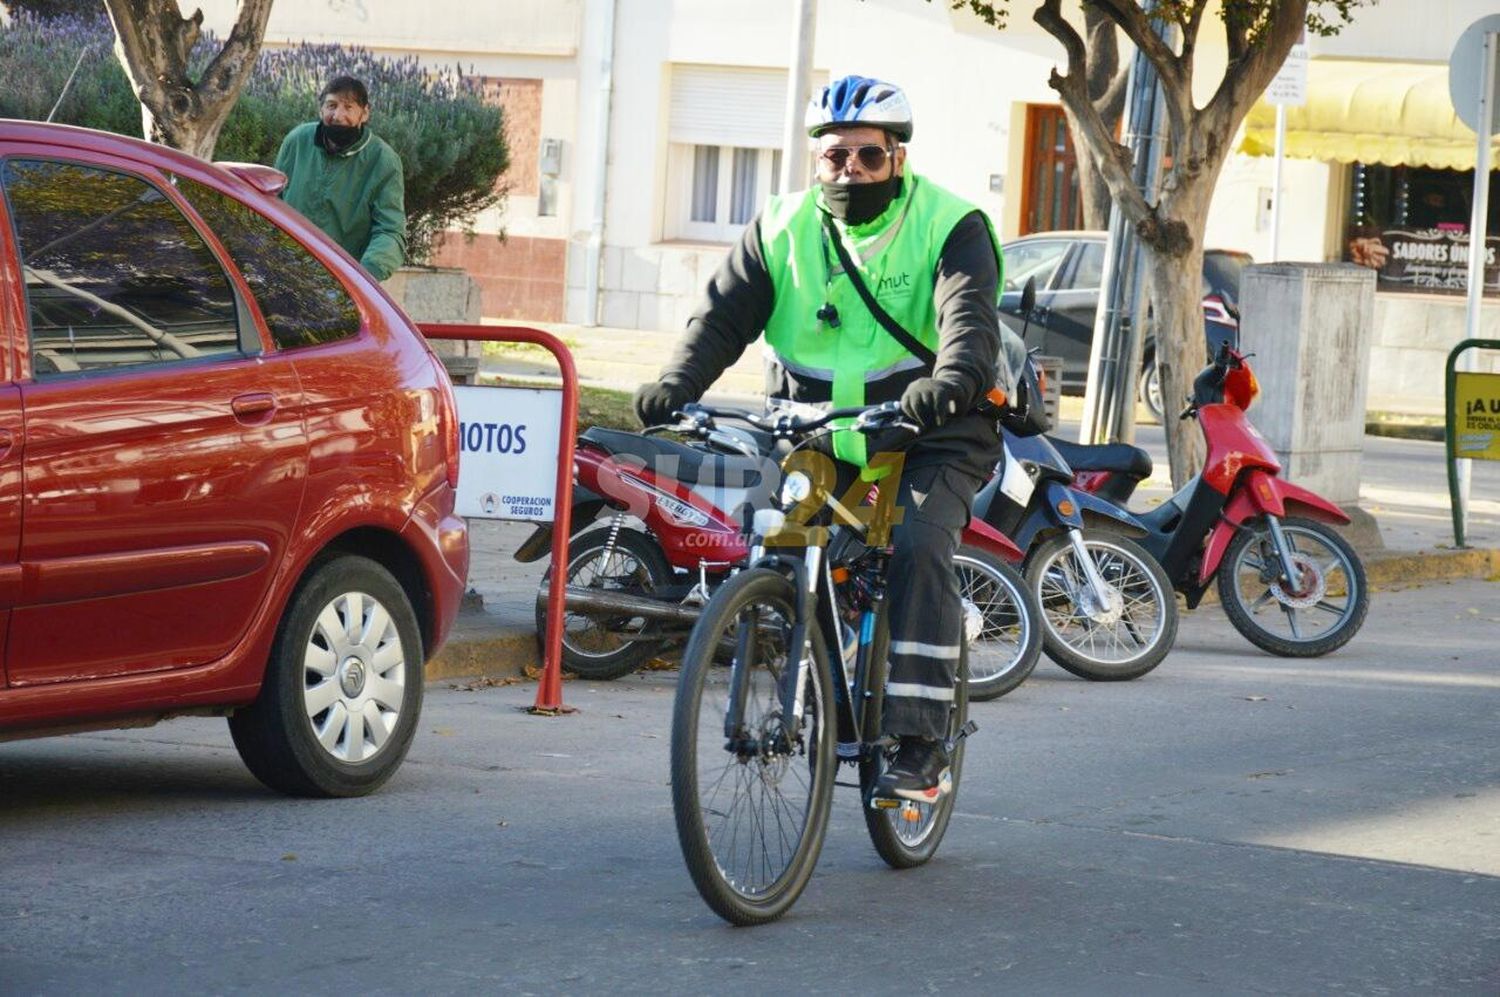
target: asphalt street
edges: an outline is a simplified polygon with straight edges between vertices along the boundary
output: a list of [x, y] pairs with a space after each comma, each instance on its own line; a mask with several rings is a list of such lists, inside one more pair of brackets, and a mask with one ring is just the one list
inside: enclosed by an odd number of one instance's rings
[[721, 992], [1291, 994], [1476, 993], [1500, 992], [1500, 603], [1495, 582], [1468, 581], [1377, 593], [1365, 631], [1341, 654], [1305, 662], [1258, 653], [1211, 607], [1185, 616], [1177, 648], [1153, 674], [1131, 684], [1086, 684], [1044, 661], [1023, 688], [998, 702], [978, 705], [956, 816], [935, 861], [901, 874], [884, 867], [867, 841], [854, 790], [836, 790], [834, 820], [816, 877], [787, 919], [755, 930], [726, 927], [695, 894], [677, 850], [667, 783], [671, 671], [564, 688], [578, 714], [552, 719], [525, 715], [535, 686], [430, 687], [413, 755], [385, 790], [359, 801], [291, 801], [262, 790], [238, 763], [222, 720], [184, 719], [153, 728], [0, 744], [0, 991], [9, 994], [140, 993], [700, 993]]

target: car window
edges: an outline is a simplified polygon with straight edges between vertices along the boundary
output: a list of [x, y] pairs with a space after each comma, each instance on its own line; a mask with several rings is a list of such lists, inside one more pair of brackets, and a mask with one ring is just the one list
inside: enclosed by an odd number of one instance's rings
[[203, 239], [164, 193], [140, 177], [75, 163], [14, 159], [0, 166], [0, 184], [8, 201], [23, 270], [28, 307], [33, 374], [40, 379], [64, 374], [178, 361], [227, 354], [239, 355], [239, 314], [232, 283]]
[[1060, 240], [1049, 240], [1036, 242], [1016, 243], [1003, 247], [1004, 285], [1005, 290], [1017, 290], [1023, 287], [1027, 279], [1035, 277], [1038, 290], [1046, 288], [1054, 272], [1065, 256], [1069, 246], [1068, 242]]
[[1096, 290], [1101, 287], [1104, 251], [1104, 243], [1094, 242], [1082, 242], [1064, 287], [1071, 290]]
[[188, 178], [177, 177], [177, 189], [189, 201], [219, 237], [250, 288], [278, 348], [287, 349], [322, 344], [357, 335], [362, 322], [357, 306], [338, 279], [291, 235], [244, 203]]

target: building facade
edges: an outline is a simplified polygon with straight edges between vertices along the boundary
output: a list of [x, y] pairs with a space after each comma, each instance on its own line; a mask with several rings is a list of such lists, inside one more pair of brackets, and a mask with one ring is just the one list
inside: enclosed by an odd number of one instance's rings
[[[778, 189], [793, 31], [791, 0], [755, 4], [713, 0], [514, 0], [485, 6], [438, 0], [418, 5], [321, 0], [273, 7], [266, 44], [335, 41], [462, 67], [483, 79], [488, 97], [504, 105], [513, 162], [505, 207], [478, 220], [475, 239], [447, 238], [434, 262], [465, 269], [483, 288], [485, 317], [657, 329], [679, 329], [710, 274], [768, 194]], [[1465, 26], [1493, 11], [1493, 0], [1427, 0], [1418, 19], [1404, 0], [1356, 10], [1356, 21], [1335, 38], [1309, 37], [1309, 104], [1291, 111], [1280, 210], [1280, 260], [1355, 261], [1380, 268], [1371, 405], [1440, 407], [1441, 356], [1463, 330], [1463, 293], [1433, 259], [1468, 229], [1466, 184], [1472, 190], [1473, 138], [1432, 93], [1446, 89], [1446, 61]], [[813, 84], [853, 72], [881, 76], [905, 87], [917, 114], [909, 165], [989, 212], [1003, 237], [1076, 225], [1075, 162], [1048, 75], [1064, 59], [1061, 46], [1031, 21], [1027, 3], [1011, 3], [1007, 30], [998, 31], [946, 3], [921, 0], [818, 0]], [[1205, 242], [1270, 260], [1272, 163], [1266, 128], [1275, 111], [1258, 106], [1220, 177]], [[1200, 40], [1195, 77], [1204, 103], [1224, 66], [1225, 45], [1210, 16]], [[223, 31], [233, 18], [233, 0], [204, 3], [209, 26]], [[1500, 266], [1486, 273], [1500, 291]], [[1075, 2], [1063, 7], [1080, 24]]]

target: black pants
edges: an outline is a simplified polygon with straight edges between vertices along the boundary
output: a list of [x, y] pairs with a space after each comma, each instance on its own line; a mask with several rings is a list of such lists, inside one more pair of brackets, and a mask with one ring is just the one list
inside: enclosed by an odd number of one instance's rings
[[954, 562], [962, 527], [968, 522], [975, 494], [983, 481], [954, 463], [927, 464], [903, 471], [896, 504], [903, 512], [902, 522], [893, 529], [894, 552], [887, 577], [887, 607], [891, 641], [883, 723], [883, 733], [906, 736], [946, 737], [963, 634], [960, 597]]

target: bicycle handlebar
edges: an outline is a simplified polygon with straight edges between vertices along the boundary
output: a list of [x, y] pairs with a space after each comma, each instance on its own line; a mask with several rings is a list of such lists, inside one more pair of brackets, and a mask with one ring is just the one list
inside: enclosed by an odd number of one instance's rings
[[707, 429], [715, 418], [736, 419], [782, 439], [792, 439], [806, 435], [838, 419], [852, 418], [856, 419], [855, 431], [866, 431], [896, 428], [904, 424], [914, 430], [919, 429], [905, 418], [897, 402], [892, 401], [869, 406], [853, 406], [834, 409], [811, 418], [785, 412], [766, 414], [735, 408], [712, 406], [696, 403], [685, 404], [680, 413], [688, 430]]

